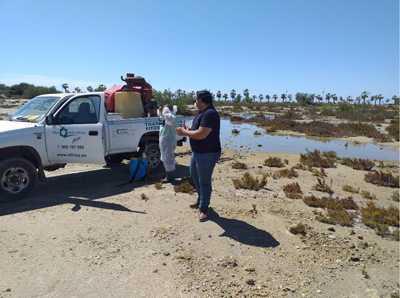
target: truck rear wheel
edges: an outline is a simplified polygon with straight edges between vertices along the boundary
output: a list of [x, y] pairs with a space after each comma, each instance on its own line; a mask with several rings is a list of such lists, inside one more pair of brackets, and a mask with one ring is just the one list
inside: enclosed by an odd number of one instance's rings
[[35, 188], [38, 178], [37, 170], [33, 164], [29, 160], [22, 158], [12, 158], [0, 161], [0, 201], [7, 202], [19, 200], [25, 198]]
[[155, 173], [163, 170], [163, 164], [161, 160], [161, 154], [160, 150], [159, 145], [158, 143], [147, 143], [140, 149], [139, 154], [142, 155], [143, 153], [147, 153], [146, 154], [148, 161], [151, 161], [151, 167], [149, 172], [151, 173]]

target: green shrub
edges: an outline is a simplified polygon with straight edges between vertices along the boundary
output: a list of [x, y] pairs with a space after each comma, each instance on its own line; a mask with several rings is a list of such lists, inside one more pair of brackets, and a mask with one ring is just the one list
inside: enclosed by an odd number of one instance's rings
[[317, 216], [317, 220], [318, 220], [324, 223], [331, 224], [338, 224], [342, 226], [352, 226], [352, 222], [355, 216], [356, 216], [356, 212], [350, 212], [346, 210], [329, 210], [331, 209], [327, 210], [327, 216]]
[[272, 167], [276, 167], [281, 168], [279, 167], [284, 167], [284, 165], [282, 161], [279, 157], [269, 157], [268, 159], [264, 160], [264, 166]]
[[389, 226], [398, 227], [399, 225], [399, 210], [396, 206], [391, 206], [388, 208], [380, 208], [374, 205], [373, 202], [369, 201], [366, 208], [362, 208], [362, 220], [364, 224], [371, 228], [375, 230], [377, 234], [384, 237], [385, 236], [398, 238], [398, 235], [390, 235], [389, 230]]
[[350, 185], [345, 185], [341, 188], [345, 191], [352, 193], [358, 193], [359, 191], [359, 189], [357, 189], [354, 187]]
[[333, 210], [350, 209], [354, 210], [358, 210], [359, 208], [358, 206], [351, 196], [342, 199], [338, 197], [334, 198], [330, 198], [326, 197], [319, 198], [313, 195], [309, 196], [307, 196], [303, 198], [303, 202], [307, 205], [311, 207], [317, 208], [321, 208]]
[[243, 175], [242, 179], [232, 179], [233, 182], [236, 189], [240, 189], [256, 190], [256, 191], [262, 188], [266, 185], [267, 181], [268, 174], [264, 174], [261, 180], [262, 181], [260, 181], [249, 174], [249, 172], [245, 172]]
[[398, 143], [399, 139], [399, 133], [400, 135], [399, 128], [399, 123], [397, 120], [396, 122], [391, 124], [387, 127], [386, 126], [386, 131], [388, 131], [389, 135], [394, 138]]

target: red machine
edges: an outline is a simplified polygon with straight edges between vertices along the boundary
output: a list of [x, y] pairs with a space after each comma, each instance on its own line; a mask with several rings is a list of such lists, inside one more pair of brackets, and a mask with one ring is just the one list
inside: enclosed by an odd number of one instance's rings
[[154, 116], [157, 106], [156, 102], [152, 98], [152, 86], [146, 82], [144, 78], [130, 73], [127, 73], [125, 80], [121, 75], [121, 80], [127, 84], [125, 85], [116, 85], [104, 91], [105, 97], [105, 102], [107, 111], [111, 112], [115, 112], [115, 93], [118, 92], [131, 91], [140, 93], [143, 106], [146, 114], [149, 113]]

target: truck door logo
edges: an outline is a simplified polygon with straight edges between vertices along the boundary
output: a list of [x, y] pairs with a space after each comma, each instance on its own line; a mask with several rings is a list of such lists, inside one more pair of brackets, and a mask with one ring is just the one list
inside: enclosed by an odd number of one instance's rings
[[61, 137], [65, 138], [70, 137], [75, 135], [68, 134], [68, 129], [64, 127], [61, 127], [59, 134]]

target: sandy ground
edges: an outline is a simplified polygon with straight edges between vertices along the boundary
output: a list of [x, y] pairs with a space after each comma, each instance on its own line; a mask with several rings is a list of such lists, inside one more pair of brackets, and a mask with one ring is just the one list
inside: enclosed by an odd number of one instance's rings
[[[233, 297], [388, 297], [399, 292], [399, 242], [382, 238], [356, 218], [352, 228], [325, 224], [316, 220], [314, 211], [325, 211], [309, 207], [300, 200], [286, 198], [281, 186], [298, 181], [304, 195], [314, 194], [320, 197], [328, 195], [312, 189], [317, 181], [311, 172], [298, 170], [299, 177], [274, 179], [269, 177], [266, 187], [258, 191], [235, 189], [232, 179], [241, 178], [245, 171], [231, 168], [235, 162], [245, 163], [250, 174], [260, 179], [265, 172], [272, 174], [279, 169], [263, 166], [264, 160], [271, 156], [288, 160], [287, 169], [299, 163], [299, 155], [224, 151], [221, 159], [214, 171], [210, 221], [203, 223], [198, 222], [198, 211], [188, 208], [197, 196], [174, 192], [173, 185], [165, 184], [161, 190], [154, 185], [163, 177], [163, 173], [152, 174], [147, 181], [121, 185], [129, 180], [129, 165], [125, 163], [113, 169], [98, 165], [68, 165], [63, 169], [47, 173], [47, 183], [39, 183], [30, 199], [14, 203], [0, 204], [0, 297]], [[342, 190], [343, 185], [350, 185], [376, 195], [375, 204], [380, 207], [399, 206], [391, 198], [395, 189], [378, 186], [364, 182], [365, 171], [357, 171], [339, 164], [336, 168], [326, 169], [326, 182], [334, 191], [334, 197], [344, 198], [351, 195], [361, 208], [369, 201], [358, 194], [348, 193]], [[176, 156], [178, 181], [189, 173], [190, 150], [188, 146], [177, 147]], [[294, 235], [288, 230], [299, 223], [305, 225], [307, 233]], [[4, 118], [15, 111], [7, 108], [0, 111], [0, 118]], [[389, 170], [398, 172], [398, 162]], [[360, 138], [356, 142], [370, 142], [371, 140]]]
[[[399, 242], [382, 238], [356, 218], [353, 228], [321, 223], [315, 219], [314, 208], [309, 207], [300, 200], [286, 198], [281, 186], [298, 181], [304, 194], [328, 195], [311, 189], [318, 182], [311, 172], [298, 170], [299, 177], [274, 179], [269, 177], [266, 187], [258, 191], [235, 189], [232, 178], [241, 178], [245, 170], [234, 170], [231, 165], [237, 161], [247, 164], [249, 173], [260, 179], [264, 173], [273, 173], [279, 169], [263, 166], [263, 161], [272, 155], [288, 160], [287, 169], [299, 163], [299, 154], [248, 153], [224, 151], [221, 160], [216, 166], [213, 177], [212, 210], [210, 220], [204, 223], [198, 222], [198, 211], [188, 208], [197, 196], [174, 192], [173, 185], [167, 184], [157, 190], [155, 184], [163, 174], [152, 175], [147, 181], [118, 186], [129, 180], [129, 167], [127, 163], [112, 169], [95, 165], [68, 165], [63, 169], [47, 173], [48, 182], [39, 184], [31, 198], [20, 202], [0, 204], [0, 297], [243, 297], [388, 297], [399, 290]], [[343, 191], [342, 186], [347, 184], [376, 194], [375, 204], [381, 207], [397, 205], [391, 197], [395, 189], [377, 186], [364, 182], [364, 173], [339, 164], [336, 168], [326, 169], [326, 181], [340, 198], [352, 195]], [[190, 148], [185, 146], [177, 148], [176, 155], [178, 181], [189, 172]], [[300, 222], [306, 226], [306, 235], [289, 233], [288, 228]], [[353, 194], [354, 199], [362, 208], [369, 201], [358, 194]]]

